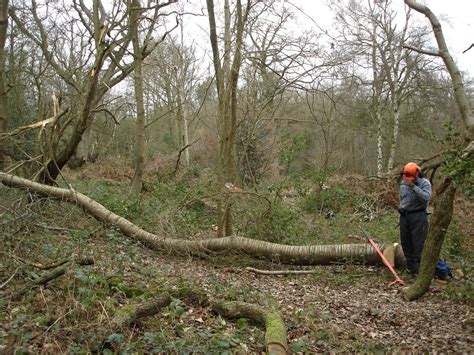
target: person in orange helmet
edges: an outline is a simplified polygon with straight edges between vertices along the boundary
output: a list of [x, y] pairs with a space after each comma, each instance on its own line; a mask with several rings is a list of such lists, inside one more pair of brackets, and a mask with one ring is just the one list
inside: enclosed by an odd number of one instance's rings
[[421, 256], [428, 229], [428, 205], [432, 195], [432, 190], [430, 181], [424, 178], [420, 168], [417, 164], [411, 162], [404, 165], [400, 187], [400, 204], [398, 210], [400, 214], [400, 237], [401, 243], [406, 259], [408, 271], [412, 274], [417, 274], [419, 271]]

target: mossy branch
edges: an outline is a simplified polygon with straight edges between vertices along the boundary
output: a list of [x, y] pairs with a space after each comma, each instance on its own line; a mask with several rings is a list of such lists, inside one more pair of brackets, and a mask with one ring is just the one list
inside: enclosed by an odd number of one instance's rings
[[42, 276], [37, 279], [32, 281], [29, 285], [20, 290], [13, 298], [15, 299], [19, 299], [31, 289], [38, 286], [46, 285], [50, 281], [55, 279], [65, 274], [71, 266], [76, 264], [81, 266], [90, 265], [94, 263], [93, 259], [88, 257], [81, 257], [83, 258], [71, 259], [65, 264], [51, 271], [46, 273]]
[[171, 303], [171, 296], [167, 293], [161, 293], [144, 302], [140, 303], [133, 304], [127, 305], [118, 310], [111, 322], [112, 326], [116, 328], [126, 327], [133, 323], [134, 323], [143, 318], [155, 315], [163, 308], [167, 306]]
[[288, 352], [286, 329], [284, 322], [280, 314], [277, 310], [267, 310], [261, 306], [242, 302], [217, 302], [212, 305], [213, 310], [220, 315], [226, 318], [236, 319], [241, 318], [246, 318], [255, 322], [265, 327], [266, 331], [265, 338], [267, 353], [272, 354], [287, 354]]

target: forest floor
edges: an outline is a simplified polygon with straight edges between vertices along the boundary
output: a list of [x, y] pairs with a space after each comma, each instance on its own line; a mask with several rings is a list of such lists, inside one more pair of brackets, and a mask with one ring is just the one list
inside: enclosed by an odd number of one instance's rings
[[[24, 192], [0, 187], [0, 235], [2, 246], [0, 268], [0, 353], [147, 352], [178, 353], [262, 353], [264, 349], [264, 329], [243, 319], [232, 321], [221, 318], [209, 307], [176, 299], [159, 313], [124, 329], [115, 329], [110, 322], [114, 315], [124, 305], [150, 298], [159, 290], [191, 286], [204, 291], [213, 300], [235, 300], [280, 308], [288, 330], [288, 342], [292, 352], [368, 352], [414, 350], [418, 351], [469, 352], [474, 348], [474, 299], [472, 201], [458, 198], [453, 222], [442, 254], [455, 270], [455, 277], [446, 285], [433, 283], [434, 289], [416, 302], [407, 303], [400, 297], [400, 287], [386, 288], [392, 277], [385, 268], [347, 264], [313, 267], [315, 275], [271, 276], [257, 275], [244, 269], [249, 266], [265, 269], [293, 269], [297, 268], [248, 258], [241, 255], [217, 255], [200, 259], [159, 253], [123, 236], [113, 227], [104, 226], [75, 206], [58, 200], [37, 199], [32, 203], [27, 203]], [[282, 196], [275, 200], [275, 186], [264, 197], [273, 203], [269, 209], [264, 198], [236, 203], [236, 212], [246, 216], [236, 220], [240, 233], [276, 242], [298, 244], [362, 243], [363, 239], [358, 236], [358, 224], [363, 222], [379, 241], [395, 241], [397, 237], [396, 211], [374, 204], [372, 199], [361, 198], [364, 187], [343, 181], [328, 192], [315, 194], [298, 184], [277, 190]], [[98, 200], [106, 206], [148, 230], [164, 235], [195, 239], [212, 236], [213, 212], [205, 197], [206, 181], [197, 180], [157, 182], [149, 187], [139, 203], [127, 198], [128, 183], [111, 179], [91, 178], [70, 173], [70, 178], [75, 188]], [[94, 265], [70, 267], [66, 274], [51, 281], [45, 286], [31, 287], [31, 281], [45, 273], [33, 264], [47, 265], [72, 256], [88, 256], [94, 260]], [[335, 214], [332, 219], [324, 218], [329, 207]], [[327, 200], [318, 200], [325, 193]], [[19, 297], [19, 290], [28, 290]]]

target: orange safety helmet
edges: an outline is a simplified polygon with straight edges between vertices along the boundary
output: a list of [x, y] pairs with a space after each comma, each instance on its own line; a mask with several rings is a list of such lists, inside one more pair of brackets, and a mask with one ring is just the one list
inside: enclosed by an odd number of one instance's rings
[[416, 163], [410, 162], [405, 165], [403, 169], [403, 177], [409, 180], [413, 180], [414, 178], [418, 178], [420, 174], [421, 170], [421, 169]]

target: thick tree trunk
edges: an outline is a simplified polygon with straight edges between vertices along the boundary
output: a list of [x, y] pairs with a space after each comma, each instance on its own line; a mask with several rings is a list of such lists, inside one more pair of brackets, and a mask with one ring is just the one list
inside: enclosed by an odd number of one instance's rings
[[[0, 135], [7, 132], [8, 115], [7, 94], [5, 87], [5, 78], [4, 74], [5, 70], [5, 46], [7, 34], [8, 24], [8, 0], [0, 0]], [[4, 169], [6, 164], [5, 159], [6, 155], [4, 151], [0, 148], [0, 171]], [[2, 146], [6, 142], [1, 142]]]
[[[241, 49], [243, 42], [244, 29], [250, 7], [250, 1], [248, 1], [245, 12], [242, 11], [241, 1], [237, 0], [235, 18], [235, 46], [231, 64], [231, 26], [229, 0], [224, 1], [224, 50], [223, 63], [221, 63], [216, 26], [213, 0], [207, 0], [207, 7], [209, 16], [210, 38], [213, 55], [213, 62], [215, 71], [219, 105], [218, 109], [218, 122], [220, 138], [218, 174], [218, 189], [222, 192], [226, 183], [236, 184], [235, 141], [237, 123], [237, 87], [242, 59], [241, 54]], [[225, 190], [218, 204], [218, 236], [232, 235], [232, 202]]]
[[[138, 240], [154, 250], [193, 255], [200, 255], [215, 252], [240, 253], [258, 258], [262, 258], [282, 263], [301, 265], [325, 265], [333, 263], [348, 262], [371, 264], [382, 264], [378, 255], [369, 244], [327, 245], [296, 246], [278, 244], [241, 237], [227, 237], [195, 241], [165, 238], [145, 231], [124, 218], [119, 216], [108, 210], [102, 205], [88, 197], [76, 191], [44, 185], [12, 175], [0, 172], [0, 182], [7, 186], [34, 191], [38, 193], [55, 197], [77, 204], [100, 221], [110, 225], [117, 226], [125, 236]], [[401, 248], [397, 244], [395, 255], [395, 266], [404, 266], [405, 260]], [[384, 245], [380, 245], [381, 250], [384, 250]]]
[[96, 132], [92, 129], [92, 121], [91, 123], [83, 134], [81, 140], [78, 145], [74, 154], [73, 158], [71, 158], [71, 165], [73, 160], [76, 163], [78, 167], [82, 165], [87, 162], [94, 162], [97, 157], [97, 153], [96, 149], [97, 145], [97, 136]]
[[434, 208], [429, 227], [429, 232], [423, 250], [420, 268], [420, 272], [414, 284], [409, 288], [404, 291], [404, 298], [410, 301], [417, 299], [427, 292], [431, 283], [435, 270], [436, 265], [446, 233], [452, 218], [455, 192], [455, 188], [451, 178], [446, 178], [442, 185], [438, 188]]

